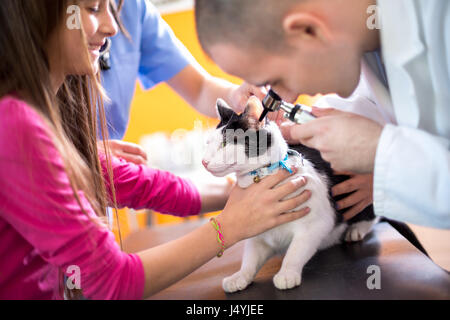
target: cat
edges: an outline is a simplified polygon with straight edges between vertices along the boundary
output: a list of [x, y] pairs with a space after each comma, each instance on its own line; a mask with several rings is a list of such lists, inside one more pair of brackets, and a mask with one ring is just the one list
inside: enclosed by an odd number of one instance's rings
[[235, 172], [239, 187], [245, 188], [280, 169], [285, 170], [295, 167], [298, 171], [279, 184], [283, 184], [290, 180], [303, 176], [307, 178], [307, 185], [285, 198], [288, 199], [294, 197], [307, 189], [311, 191], [311, 198], [298, 208], [308, 206], [311, 210], [305, 217], [274, 228], [255, 237], [246, 240], [241, 268], [238, 272], [224, 279], [222, 285], [225, 292], [230, 293], [245, 289], [253, 280], [259, 270], [269, 258], [276, 254], [285, 254], [280, 269], [273, 278], [274, 286], [281, 290], [290, 289], [300, 285], [302, 277], [302, 269], [317, 251], [325, 249], [345, 241], [360, 241], [369, 233], [373, 225], [381, 219], [375, 215], [371, 205], [358, 215], [347, 222], [343, 221], [341, 212], [335, 209], [338, 198], [334, 199], [331, 195], [331, 187], [350, 177], [334, 175], [329, 163], [323, 160], [317, 150], [300, 145], [288, 147], [277, 125], [272, 121], [258, 122], [263, 108], [261, 102], [255, 97], [251, 97], [244, 112], [240, 114], [235, 113], [222, 98], [217, 100], [216, 108], [220, 121], [216, 129], [208, 138], [205, 152], [202, 163], [209, 172], [216, 176], [225, 176]]

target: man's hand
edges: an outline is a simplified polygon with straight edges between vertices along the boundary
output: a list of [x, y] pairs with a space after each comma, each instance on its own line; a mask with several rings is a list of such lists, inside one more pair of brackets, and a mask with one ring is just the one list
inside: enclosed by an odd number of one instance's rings
[[261, 100], [263, 100], [267, 93], [267, 90], [263, 87], [258, 87], [251, 85], [247, 83], [243, 83], [242, 85], [230, 91], [228, 98], [231, 104], [232, 109], [237, 113], [243, 112], [246, 106], [248, 101], [251, 96], [255, 96]]
[[276, 120], [279, 127], [280, 129], [283, 137], [289, 145], [294, 145], [299, 143], [299, 141], [293, 138], [291, 134], [292, 128], [298, 125], [287, 119], [283, 119], [286, 121], [280, 120], [278, 120], [278, 116]]
[[290, 133], [291, 142], [299, 142], [309, 147], [319, 150], [323, 159], [331, 163], [331, 167], [337, 171], [350, 171], [356, 173], [372, 173], [374, 169], [375, 156], [377, 147], [382, 130], [382, 126], [371, 120], [361, 116], [351, 113], [339, 111], [335, 109], [327, 109], [313, 108], [313, 114], [319, 118], [306, 124], [291, 126]]
[[[134, 163], [138, 165], [145, 164], [147, 163], [147, 154], [142, 147], [136, 144], [119, 140], [108, 140], [107, 142], [113, 156], [123, 159], [129, 162]], [[96, 144], [100, 150], [104, 150], [103, 143], [104, 142], [100, 141]]]
[[349, 179], [339, 184], [335, 185], [332, 189], [332, 195], [336, 196], [349, 193], [353, 193], [352, 194], [338, 201], [337, 204], [339, 210], [350, 208], [342, 215], [346, 221], [352, 218], [361, 212], [373, 202], [373, 174], [362, 174], [360, 175], [347, 172], [334, 172], [338, 175], [350, 175]]
[[[290, 124], [294, 124], [294, 123], [284, 117], [285, 112], [284, 111], [280, 109], [280, 110], [273, 112], [269, 112], [267, 115], [267, 119], [268, 119], [274, 122], [279, 126], [282, 131], [282, 134], [286, 133], [284, 132], [282, 128]], [[289, 143], [288, 136], [286, 137], [283, 136], [288, 143]]]

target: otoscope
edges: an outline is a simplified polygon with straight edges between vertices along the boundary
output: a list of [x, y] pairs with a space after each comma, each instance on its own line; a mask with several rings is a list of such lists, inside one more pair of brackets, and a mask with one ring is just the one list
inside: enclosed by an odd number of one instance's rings
[[316, 118], [312, 113], [312, 108], [308, 106], [300, 104], [294, 105], [283, 101], [271, 88], [268, 93], [262, 102], [264, 110], [259, 120], [261, 122], [267, 116], [268, 112], [273, 112], [277, 111], [281, 109], [285, 112], [284, 117], [298, 124], [304, 124]]

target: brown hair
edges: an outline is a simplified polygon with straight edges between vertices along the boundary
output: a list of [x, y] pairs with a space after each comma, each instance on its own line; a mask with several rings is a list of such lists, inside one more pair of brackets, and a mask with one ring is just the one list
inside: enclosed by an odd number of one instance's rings
[[[48, 55], [45, 49], [50, 35], [64, 25], [66, 11], [69, 5], [78, 3], [83, 0], [42, 0], [38, 1], [22, 0], [1, 0], [0, 5], [0, 97], [14, 92], [27, 101], [40, 115], [51, 131], [53, 141], [62, 158], [75, 198], [83, 212], [87, 214], [79, 196], [79, 191], [83, 192], [98, 217], [105, 217], [108, 204], [116, 206], [114, 187], [108, 147], [106, 141], [108, 136], [103, 105], [104, 92], [100, 84], [100, 75], [95, 75], [93, 69], [89, 74], [81, 76], [67, 76], [55, 97], [51, 85]], [[97, 147], [97, 139], [100, 135], [103, 139], [109, 184], [112, 190], [112, 199], [108, 199]], [[120, 8], [123, 1], [119, 1], [118, 7], [112, 2], [113, 15], [118, 19], [116, 8]], [[85, 57], [86, 65], [90, 65], [89, 55], [86, 43]], [[97, 118], [101, 119], [98, 129]]]

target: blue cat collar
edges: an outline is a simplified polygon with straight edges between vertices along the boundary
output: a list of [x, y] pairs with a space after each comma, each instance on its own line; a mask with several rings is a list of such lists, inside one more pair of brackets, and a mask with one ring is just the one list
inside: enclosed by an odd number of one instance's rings
[[291, 174], [293, 173], [293, 170], [286, 165], [286, 161], [288, 160], [289, 156], [289, 154], [286, 154], [285, 158], [281, 161], [278, 162], [278, 167], [281, 167], [287, 171]]
[[274, 163], [268, 166], [251, 171], [249, 174], [253, 176], [260, 176], [260, 175], [264, 176], [270, 174], [275, 170], [281, 167], [287, 171], [292, 174], [293, 173], [292, 169], [289, 168], [286, 163], [289, 157], [289, 153], [288, 153], [283, 160]]

